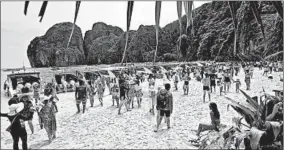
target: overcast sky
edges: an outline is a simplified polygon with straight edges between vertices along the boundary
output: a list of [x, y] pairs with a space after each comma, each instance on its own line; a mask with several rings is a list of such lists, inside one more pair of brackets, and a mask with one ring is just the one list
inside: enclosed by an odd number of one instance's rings
[[[40, 10], [42, 2], [32, 1], [30, 2], [27, 16], [23, 15], [24, 5], [24, 1], [14, 2], [6, 2], [1, 2], [1, 68], [7, 68], [22, 67], [24, 62], [26, 66], [30, 66], [27, 56], [27, 48], [31, 40], [37, 36], [42, 36], [53, 25], [60, 22], [72, 22], [74, 17], [75, 7], [75, 1], [70, 2], [66, 1], [58, 2], [52, 1], [48, 3], [45, 15], [42, 22], [40, 24], [38, 14]], [[110, 25], [121, 27], [125, 32], [126, 28], [126, 19], [127, 1], [82, 1], [76, 25], [77, 24], [81, 29], [84, 36], [85, 31], [90, 30], [95, 22], [104, 22]], [[134, 5], [130, 29], [137, 30], [140, 25], [155, 25], [155, 1], [136, 1]], [[163, 1], [161, 11], [160, 26], [163, 27], [167, 24], [177, 19], [177, 10], [176, 1]], [[194, 1], [194, 7], [196, 8], [210, 1]]]

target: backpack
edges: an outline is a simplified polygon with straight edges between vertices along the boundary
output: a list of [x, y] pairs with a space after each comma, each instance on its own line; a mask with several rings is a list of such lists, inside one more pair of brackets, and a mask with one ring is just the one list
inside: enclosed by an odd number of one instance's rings
[[163, 109], [166, 108], [166, 107], [169, 102], [169, 98], [168, 100], [169, 96], [168, 98], [167, 93], [160, 93], [160, 91], [157, 97], [157, 102], [158, 106], [157, 104], [158, 107]]

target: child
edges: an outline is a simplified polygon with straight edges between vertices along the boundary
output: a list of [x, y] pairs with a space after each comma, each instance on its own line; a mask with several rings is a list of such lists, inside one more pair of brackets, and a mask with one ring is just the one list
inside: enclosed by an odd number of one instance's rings
[[239, 93], [239, 91], [241, 84], [240, 79], [238, 79], [235, 81], [233, 82], [236, 83], [236, 93]]
[[150, 95], [150, 102], [149, 100], [150, 108], [150, 113], [152, 113], [152, 115], [155, 115], [154, 112], [155, 101], [156, 93], [153, 85], [151, 85], [149, 89]]

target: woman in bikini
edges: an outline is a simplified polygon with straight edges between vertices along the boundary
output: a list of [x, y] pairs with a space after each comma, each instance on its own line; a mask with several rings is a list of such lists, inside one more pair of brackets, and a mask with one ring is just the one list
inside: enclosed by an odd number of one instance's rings
[[217, 107], [216, 103], [213, 102], [209, 104], [210, 112], [211, 124], [199, 124], [199, 126], [197, 132], [197, 136], [199, 136], [201, 132], [208, 130], [214, 130], [219, 131], [218, 127], [220, 124], [220, 114]]

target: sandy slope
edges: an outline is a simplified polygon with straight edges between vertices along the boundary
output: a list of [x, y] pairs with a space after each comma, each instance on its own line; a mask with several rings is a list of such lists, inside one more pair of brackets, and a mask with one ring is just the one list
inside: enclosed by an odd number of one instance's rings
[[[134, 109], [130, 112], [126, 112], [123, 106], [122, 115], [117, 115], [117, 109], [112, 106], [111, 96], [105, 93], [104, 102], [104, 107], [99, 106], [98, 98], [95, 96], [95, 107], [91, 108], [88, 100], [87, 110], [85, 114], [76, 114], [76, 107], [74, 97], [74, 93], [59, 94], [60, 101], [58, 102], [59, 112], [57, 115], [58, 126], [57, 137], [51, 144], [47, 144], [48, 139], [45, 130], [40, 130], [38, 124], [38, 118], [36, 113], [33, 121], [36, 126], [35, 132], [32, 136], [27, 123], [26, 124], [28, 132], [28, 144], [31, 149], [58, 149], [69, 148], [76, 149], [107, 148], [113, 148], [117, 149], [126, 148], [133, 149], [137, 148], [154, 149], [165, 149], [169, 148], [173, 149], [177, 148], [180, 149], [185, 148], [187, 149], [196, 148], [187, 141], [195, 134], [199, 122], [206, 123], [210, 121], [209, 112], [209, 103], [207, 98], [205, 103], [202, 102], [202, 84], [193, 79], [190, 84], [189, 96], [184, 96], [182, 90], [182, 83], [179, 84], [180, 91], [173, 91], [174, 99], [174, 111], [172, 115], [172, 129], [167, 130], [164, 122], [161, 128], [165, 129], [157, 133], [153, 132], [154, 128], [156, 124], [155, 120], [156, 118], [149, 113], [148, 94], [148, 83], [142, 83], [144, 96], [142, 103], [142, 108], [138, 109], [136, 103]], [[267, 92], [276, 89], [283, 89], [283, 85], [279, 80], [279, 73], [274, 73], [274, 78], [272, 81], [260, 75], [261, 72], [255, 68], [255, 76], [252, 80], [252, 90], [247, 92], [250, 96], [257, 96], [262, 89], [262, 85]], [[239, 116], [231, 109], [227, 112], [227, 106], [228, 102], [223, 96], [219, 96], [219, 89], [217, 89], [216, 94], [213, 94], [211, 99], [218, 105], [221, 116], [221, 123], [230, 126], [232, 123], [232, 117]], [[12, 139], [9, 133], [5, 131], [10, 122], [5, 118], [1, 118], [1, 149], [12, 148]], [[228, 96], [239, 101], [244, 100], [244, 95], [235, 93], [235, 87], [234, 84]], [[7, 112], [7, 99], [1, 99], [1, 112]], [[244, 74], [242, 71], [239, 76], [242, 83], [242, 88], [245, 89]]]

